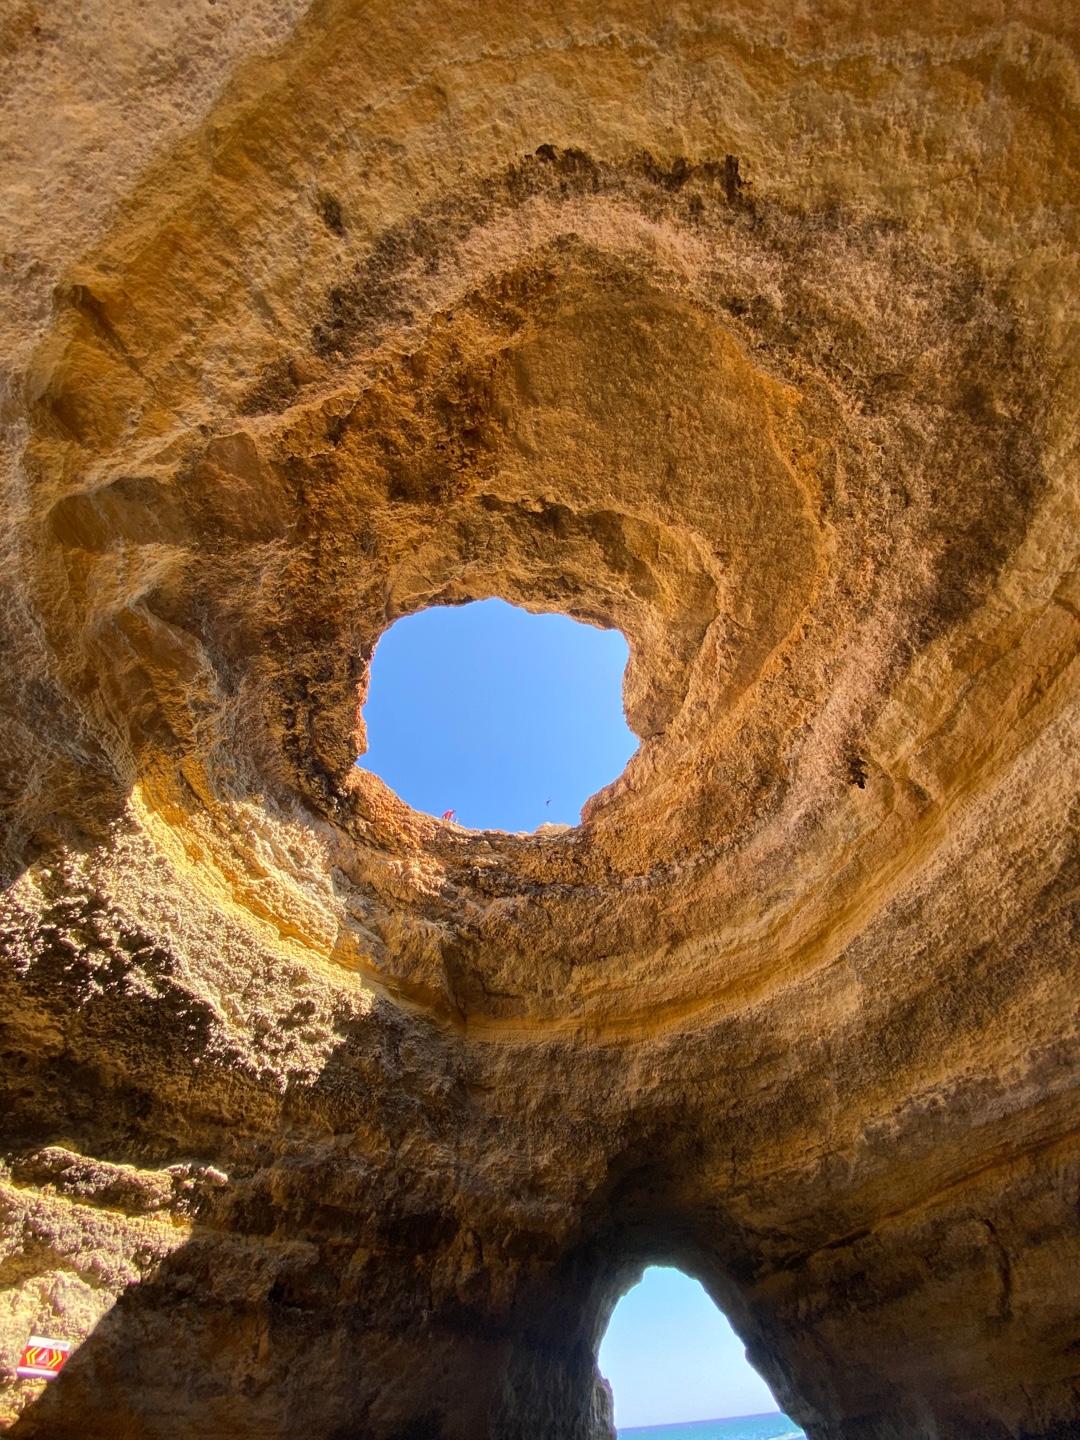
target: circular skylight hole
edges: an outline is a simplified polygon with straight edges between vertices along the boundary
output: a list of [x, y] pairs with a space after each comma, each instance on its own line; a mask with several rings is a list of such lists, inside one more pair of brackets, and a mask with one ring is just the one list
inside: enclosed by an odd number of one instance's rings
[[468, 828], [532, 831], [543, 825], [577, 825], [584, 801], [620, 774], [638, 743], [626, 723], [620, 696], [629, 647], [622, 635], [554, 614], [535, 615], [495, 599], [453, 607], [432, 608], [400, 620], [381, 638], [372, 662], [369, 697], [364, 709], [369, 747], [357, 762], [377, 775], [412, 807]]

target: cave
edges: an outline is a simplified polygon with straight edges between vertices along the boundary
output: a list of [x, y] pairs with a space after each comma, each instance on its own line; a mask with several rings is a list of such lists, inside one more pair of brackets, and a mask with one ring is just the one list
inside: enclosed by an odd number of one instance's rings
[[[1077, 222], [1080, 16], [1052, 0], [825, 6], [488, 5], [288, 0], [44, 8], [19, 0], [4, 15], [7, 239], [0, 906], [0, 1423], [15, 1440], [611, 1440], [613, 1421], [596, 1351], [615, 1302], [650, 1263], [684, 1269], [720, 1304], [782, 1407], [812, 1440], [1064, 1440], [1080, 1434], [1078, 912]], [[569, 830], [520, 834], [453, 827], [413, 809], [357, 765], [374, 646], [401, 616], [484, 598], [568, 615], [626, 636], [625, 714], [640, 747]], [[32, 1333], [72, 1345], [55, 1381], [17, 1378], [19, 1349]]]

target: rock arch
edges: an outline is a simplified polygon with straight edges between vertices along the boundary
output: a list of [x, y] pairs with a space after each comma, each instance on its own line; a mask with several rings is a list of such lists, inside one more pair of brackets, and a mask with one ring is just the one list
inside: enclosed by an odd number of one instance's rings
[[[1076, 1251], [1075, 924], [1075, 358], [1069, 345], [1076, 36], [1054, 8], [1033, 3], [1006, 26], [991, 8], [777, 21], [763, 10], [493, 15], [323, 0], [213, 96], [193, 91], [182, 126], [90, 229], [36, 222], [57, 289], [47, 317], [28, 271], [11, 337], [21, 376], [13, 407], [4, 1006], [9, 1077], [4, 1221], [14, 1247], [12, 1330], [53, 1313], [84, 1341], [60, 1383], [34, 1404], [12, 1391], [17, 1434], [184, 1434], [441, 1437], [604, 1434], [593, 1361], [604, 1314], [635, 1265], [671, 1257], [718, 1294], [783, 1403], [816, 1440], [1065, 1434], [1076, 1421], [1075, 1304], [1062, 1287]], [[569, 835], [459, 834], [409, 810], [350, 765], [371, 647], [392, 619], [431, 602], [488, 597], [615, 622], [631, 641], [627, 710], [642, 749]], [[63, 45], [42, 58], [31, 25], [28, 115], [74, 81]], [[90, 169], [54, 182], [92, 214]]]

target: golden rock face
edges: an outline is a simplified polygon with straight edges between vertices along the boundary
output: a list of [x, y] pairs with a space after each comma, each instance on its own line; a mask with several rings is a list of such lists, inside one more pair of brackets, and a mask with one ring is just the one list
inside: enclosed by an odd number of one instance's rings
[[[723, 1304], [781, 1403], [815, 1440], [1066, 1438], [1080, 1425], [1077, 1035], [1077, 486], [1078, 25], [1060, 4], [835, 7], [587, 5], [170, 5], [133, 17], [102, 5], [58, 20], [27, 3], [5, 20], [13, 216], [7, 320], [4, 807], [0, 1362], [9, 1364], [29, 1330], [82, 1343], [47, 1395], [12, 1379], [0, 1403], [17, 1436], [599, 1440], [610, 1428], [594, 1352], [616, 1298], [646, 1262], [680, 1263]], [[490, 596], [620, 627], [632, 646], [624, 702], [642, 747], [571, 832], [470, 833], [414, 813], [355, 764], [371, 650], [385, 627], [411, 610]]]

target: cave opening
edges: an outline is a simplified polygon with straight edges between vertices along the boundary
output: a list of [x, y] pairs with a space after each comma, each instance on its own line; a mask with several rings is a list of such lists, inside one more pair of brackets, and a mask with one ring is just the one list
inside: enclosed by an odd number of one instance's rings
[[623, 712], [622, 688], [629, 647], [621, 632], [577, 621], [564, 614], [534, 614], [496, 598], [455, 606], [435, 606], [398, 620], [381, 639], [372, 660], [369, 695], [363, 710], [368, 744], [357, 763], [377, 776], [413, 808], [472, 829], [524, 831], [577, 825], [583, 802], [621, 773], [637, 745]]
[[747, 1359], [743, 1343], [701, 1284], [677, 1268], [652, 1265], [616, 1305], [600, 1345], [597, 1365], [613, 1391], [614, 1419], [619, 1435], [630, 1434], [638, 1440], [801, 1440], [803, 1431], [781, 1411], [769, 1387]]

